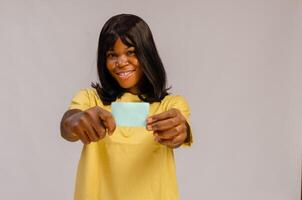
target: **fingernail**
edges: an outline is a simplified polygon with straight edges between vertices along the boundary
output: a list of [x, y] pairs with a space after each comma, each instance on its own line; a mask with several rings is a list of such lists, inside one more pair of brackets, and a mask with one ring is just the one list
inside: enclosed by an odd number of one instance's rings
[[151, 123], [152, 122], [152, 118], [148, 118], [147, 121], [147, 123]]
[[151, 131], [152, 130], [152, 126], [150, 125], [149, 125], [146, 127], [148, 128], [146, 129]]

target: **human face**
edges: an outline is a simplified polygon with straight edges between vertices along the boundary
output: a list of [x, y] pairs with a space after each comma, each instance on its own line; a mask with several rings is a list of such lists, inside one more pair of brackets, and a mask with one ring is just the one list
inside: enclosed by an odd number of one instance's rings
[[106, 64], [107, 68], [111, 75], [118, 83], [121, 87], [134, 94], [138, 94], [138, 84], [143, 75], [138, 59], [135, 52], [135, 48], [132, 46], [128, 46], [124, 44], [120, 38], [118, 38], [114, 44], [113, 48], [110, 49], [106, 54]]

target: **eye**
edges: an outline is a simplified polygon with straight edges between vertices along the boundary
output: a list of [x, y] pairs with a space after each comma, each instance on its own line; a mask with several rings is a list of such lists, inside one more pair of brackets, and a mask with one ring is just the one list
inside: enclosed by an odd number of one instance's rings
[[131, 49], [127, 51], [127, 56], [135, 56], [136, 54], [134, 49]]
[[106, 55], [107, 58], [116, 58], [116, 54], [115, 54], [112, 52], [108, 52]]

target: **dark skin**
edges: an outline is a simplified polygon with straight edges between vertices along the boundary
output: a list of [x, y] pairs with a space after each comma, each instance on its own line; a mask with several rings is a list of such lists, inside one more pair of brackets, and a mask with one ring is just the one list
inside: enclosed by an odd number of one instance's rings
[[180, 146], [189, 139], [190, 129], [188, 124], [185, 118], [178, 109], [173, 108], [169, 110], [159, 114], [148, 117], [147, 122], [147, 130], [152, 131], [153, 131], [154, 135], [156, 141], [171, 148], [176, 148]]
[[83, 144], [88, 144], [92, 142], [95, 142], [99, 140], [104, 138], [106, 134], [112, 135], [116, 127], [115, 121], [111, 113], [103, 109], [98, 106], [96, 106], [83, 111], [76, 109], [70, 110], [65, 113], [61, 121], [61, 133], [62, 137], [69, 141], [73, 142], [76, 141], [81, 140]]
[[[115, 121], [113, 115], [109, 112], [103, 109], [98, 106], [96, 106], [83, 111], [76, 109], [69, 110], [65, 113], [61, 121], [61, 134], [63, 138], [69, 141], [73, 142], [81, 140], [83, 144], [87, 144], [98, 141], [104, 138], [107, 134], [112, 135], [116, 127]], [[179, 110], [173, 108], [169, 110], [159, 114], [148, 117], [147, 122], [147, 130], [153, 131], [155, 141], [156, 141], [171, 148], [176, 148], [180, 146], [189, 139], [189, 126], [184, 117]]]

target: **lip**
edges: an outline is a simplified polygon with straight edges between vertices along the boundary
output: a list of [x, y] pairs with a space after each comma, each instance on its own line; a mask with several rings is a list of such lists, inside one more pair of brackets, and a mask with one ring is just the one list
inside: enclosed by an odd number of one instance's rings
[[129, 70], [125, 71], [118, 71], [114, 73], [121, 79], [126, 79], [133, 75], [135, 70]]

